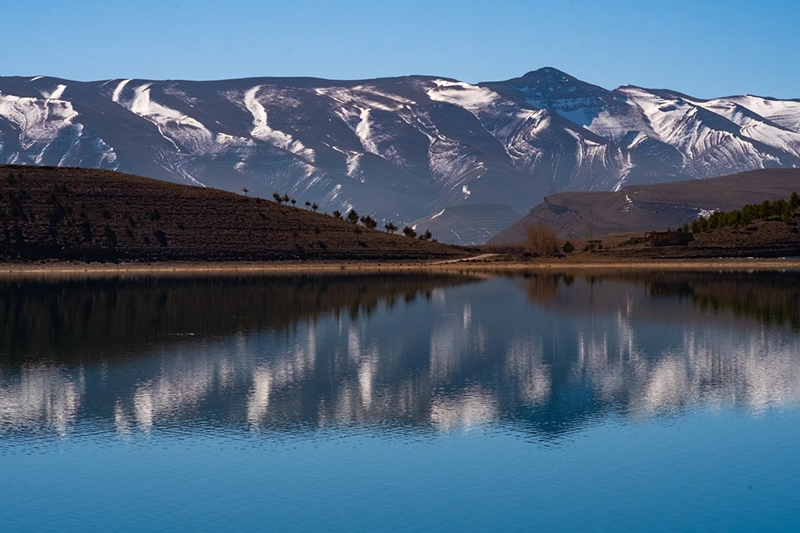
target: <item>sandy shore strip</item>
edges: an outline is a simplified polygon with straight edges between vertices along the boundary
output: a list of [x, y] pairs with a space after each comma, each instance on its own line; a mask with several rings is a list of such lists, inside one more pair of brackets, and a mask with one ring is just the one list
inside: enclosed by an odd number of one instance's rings
[[44, 262], [30, 263], [0, 263], [0, 277], [9, 277], [37, 275], [101, 276], [106, 275], [178, 275], [271, 274], [275, 275], [308, 274], [333, 274], [422, 272], [462, 272], [503, 273], [544, 271], [557, 272], [614, 270], [705, 271], [771, 271], [800, 270], [800, 259], [726, 258], [710, 259], [659, 260], [629, 262], [620, 260], [601, 261], [558, 259], [523, 261], [488, 261], [481, 258], [442, 262], [438, 261], [381, 262], [373, 261], [305, 262], [219, 262], [111, 263]]

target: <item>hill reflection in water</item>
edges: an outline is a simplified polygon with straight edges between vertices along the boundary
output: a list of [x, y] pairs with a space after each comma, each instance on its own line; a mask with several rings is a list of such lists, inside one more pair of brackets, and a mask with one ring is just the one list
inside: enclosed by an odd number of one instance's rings
[[689, 408], [743, 408], [756, 412], [800, 403], [800, 339], [797, 334], [800, 299], [800, 276], [792, 273], [618, 273], [592, 276], [538, 275], [484, 279], [455, 275], [338, 276], [75, 279], [0, 281], [0, 438], [7, 441], [45, 435], [68, 437], [85, 432], [116, 434], [157, 431], [302, 432], [343, 425], [378, 431], [435, 432], [499, 423], [512, 430], [541, 439], [551, 439], [609, 416], [648, 417]]

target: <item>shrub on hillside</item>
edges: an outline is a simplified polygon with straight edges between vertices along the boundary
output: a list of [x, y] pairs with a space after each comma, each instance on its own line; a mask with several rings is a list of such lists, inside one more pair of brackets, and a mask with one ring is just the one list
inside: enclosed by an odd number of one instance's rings
[[556, 232], [549, 226], [543, 223], [537, 223], [526, 228], [526, 237], [525, 246], [530, 253], [542, 256], [549, 256], [554, 255], [559, 252], [558, 238]]

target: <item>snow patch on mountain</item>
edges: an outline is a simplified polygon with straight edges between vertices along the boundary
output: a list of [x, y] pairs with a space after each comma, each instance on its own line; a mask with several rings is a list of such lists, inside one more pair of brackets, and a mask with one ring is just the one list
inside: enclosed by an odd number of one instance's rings
[[404, 168], [406, 162], [395, 142], [393, 130], [387, 130], [384, 124], [377, 120], [373, 120], [373, 113], [378, 112], [392, 113], [406, 123], [411, 124], [408, 115], [417, 104], [411, 99], [384, 91], [370, 85], [361, 85], [350, 88], [332, 87], [315, 88], [315, 93], [330, 99], [334, 104], [333, 113], [340, 118], [357, 137], [365, 153], [371, 153]]
[[537, 147], [535, 143], [536, 139], [550, 128], [551, 120], [546, 111], [541, 111], [529, 116], [501, 132], [504, 139], [504, 147], [517, 168], [524, 169], [535, 167], [541, 159], [544, 150]]
[[741, 134], [749, 138], [780, 149], [800, 157], [800, 132], [796, 132], [781, 126], [771, 120], [760, 115], [756, 112], [732, 100], [726, 99], [714, 99], [707, 101], [694, 101], [690, 100], [693, 104], [704, 108], [726, 118], [741, 127]]
[[574, 123], [583, 126], [589, 126], [595, 119], [598, 114], [602, 109], [602, 103], [594, 101], [596, 100], [588, 97], [570, 98], [564, 98], [556, 100], [542, 98], [538, 97], [538, 91], [534, 97], [529, 90], [522, 89], [521, 91], [525, 97], [525, 101], [529, 104], [540, 109], [547, 109], [555, 112]]
[[449, 140], [442, 141], [438, 140], [429, 145], [429, 157], [430, 171], [434, 178], [443, 183], [446, 187], [451, 188], [460, 187], [464, 175], [476, 169], [478, 163], [477, 158], [473, 155], [468, 154], [464, 146], [457, 142]]
[[626, 105], [624, 108], [620, 107], [614, 110], [602, 109], [598, 111], [596, 115], [586, 127], [590, 131], [613, 142], [620, 142], [624, 137], [632, 132], [638, 133], [643, 138], [649, 137], [658, 138], [653, 134], [651, 126], [640, 109], [634, 105]]
[[321, 202], [332, 207], [333, 210], [338, 210], [344, 215], [354, 207], [352, 203], [349, 199], [343, 197], [343, 187], [341, 183], [337, 183], [321, 200]]
[[20, 127], [21, 137], [29, 137], [32, 141], [50, 137], [60, 129], [71, 124], [73, 119], [78, 116], [71, 103], [67, 101], [14, 96], [0, 94], [0, 116]]
[[95, 166], [114, 169], [118, 166], [117, 155], [112, 147], [94, 134], [86, 134], [86, 127], [78, 121], [79, 115], [70, 101], [62, 100], [67, 85], [59, 84], [49, 91], [41, 91], [42, 98], [14, 96], [0, 93], [0, 120], [5, 122], [18, 133], [12, 138], [4, 138], [0, 129], [0, 161], [15, 164], [54, 164], [66, 166]]
[[[102, 168], [108, 168], [112, 170], [118, 170], [118, 157], [113, 147], [112, 147], [100, 138], [96, 138], [93, 140], [95, 151], [100, 154], [100, 159], [97, 165]], [[66, 161], [67, 153], [62, 159], [62, 161]]]
[[435, 87], [428, 89], [427, 93], [431, 100], [450, 103], [468, 111], [477, 118], [484, 129], [498, 140], [506, 151], [510, 158], [512, 157], [508, 150], [509, 131], [513, 131], [520, 123], [524, 122], [537, 111], [526, 109], [521, 109], [518, 103], [503, 97], [496, 92], [488, 88], [460, 82], [455, 82], [444, 80], [434, 80]]
[[[0, 117], [14, 125], [19, 132], [17, 140], [21, 149], [29, 153], [28, 158], [37, 163], [41, 162], [46, 151], [54, 140], [58, 138], [64, 130], [75, 127], [73, 121], [78, 115], [70, 102], [56, 99], [44, 99], [0, 94]], [[8, 161], [20, 161], [19, 156], [8, 155]]]
[[365, 150], [372, 153], [379, 154], [377, 146], [371, 136], [370, 129], [370, 109], [366, 108], [359, 108], [359, 122], [355, 129], [355, 133], [359, 138]]
[[347, 175], [351, 177], [355, 177], [359, 171], [360, 159], [364, 156], [361, 154], [351, 152], [346, 154]]
[[178, 99], [192, 107], [199, 103], [198, 99], [192, 96], [185, 91], [179, 88], [175, 84], [171, 84], [164, 87], [162, 90], [163, 93], [174, 97]]
[[490, 89], [462, 82], [457, 82], [440, 79], [433, 80], [435, 86], [427, 91], [430, 100], [449, 103], [473, 112], [479, 111], [492, 104], [500, 100], [500, 96]]
[[442, 134], [431, 118], [430, 113], [418, 107], [407, 106], [398, 110], [398, 115], [407, 123], [425, 135], [431, 143], [438, 141], [447, 140], [447, 137]]
[[[154, 124], [162, 136], [174, 146], [178, 152], [195, 153], [205, 153], [211, 150], [213, 143], [213, 136], [210, 130], [197, 120], [171, 108], [154, 101], [151, 97], [151, 83], [147, 83], [135, 88], [133, 98], [128, 101], [116, 100], [131, 111]], [[119, 99], [118, 91], [125, 86], [121, 83], [114, 92]]]
[[314, 162], [315, 154], [313, 150], [307, 147], [300, 141], [293, 138], [290, 134], [277, 130], [272, 129], [267, 122], [267, 110], [257, 97], [259, 92], [264, 86], [256, 86], [245, 92], [243, 101], [246, 108], [253, 116], [253, 128], [250, 133], [255, 138], [297, 155], [310, 162]]
[[117, 86], [114, 90], [112, 94], [112, 102], [119, 103], [121, 94], [126, 85], [130, 83], [131, 79], [124, 79], [119, 82]]
[[[728, 105], [720, 102], [702, 102], [677, 95], [658, 93], [634, 87], [624, 87], [616, 90], [626, 96], [628, 100], [641, 108], [652, 128], [652, 134], [656, 139], [677, 149], [684, 157], [684, 169], [691, 175], [699, 177], [710, 177], [719, 174], [721, 167], [728, 172], [737, 172], [770, 166], [781, 166], [781, 160], [770, 151], [766, 151], [742, 130], [743, 126], [756, 135], [766, 139], [762, 132], [764, 126], [749, 125], [749, 119]], [[791, 139], [775, 139], [782, 143], [792, 143]]]
[[372, 85], [360, 85], [349, 88], [337, 87], [327, 87], [315, 88], [314, 92], [319, 95], [327, 97], [331, 99], [339, 105], [336, 107], [343, 107], [345, 113], [349, 113], [354, 107], [369, 109], [375, 109], [385, 111], [396, 111], [405, 106], [416, 105], [416, 102], [410, 99], [383, 91]]
[[669, 144], [680, 148], [683, 153], [687, 155], [697, 138], [698, 130], [687, 131], [687, 128], [695, 128], [696, 108], [681, 100], [665, 98], [637, 87], [625, 87], [619, 89], [629, 100], [641, 109], [652, 129], [653, 134], [660, 140]]
[[736, 96], [727, 98], [726, 100], [740, 105], [769, 120], [782, 127], [792, 131], [800, 131], [800, 101], [796, 100], [778, 100], [770, 98], [747, 95], [742, 96]]
[[58, 84], [53, 90], [49, 91], [42, 91], [41, 93], [44, 98], [48, 100], [59, 100], [62, 96], [67, 87], [66, 85], [62, 84]]
[[217, 133], [214, 139], [214, 142], [217, 146], [217, 150], [223, 149], [226, 147], [237, 147], [246, 146], [251, 147], [255, 146], [255, 142], [249, 138], [234, 136], [223, 133]]
[[711, 208], [713, 209], [697, 209], [696, 212], [696, 216], [695, 218], [703, 217], [704, 218], [708, 218], [714, 213], [718, 211], [719, 211], [719, 209], [715, 209]]
[[[90, 134], [86, 135], [86, 130], [83, 124], [78, 123], [63, 130], [55, 142], [66, 142], [68, 148], [62, 155], [57, 163], [58, 166], [84, 166], [90, 164], [97, 167], [114, 170], [118, 169], [118, 158], [115, 150], [101, 139]], [[37, 164], [42, 164], [43, 153], [38, 158]], [[87, 159], [88, 154], [93, 154], [92, 159]]]
[[194, 175], [191, 168], [191, 158], [183, 154], [178, 157], [164, 150], [158, 150], [154, 155], [155, 162], [161, 166], [176, 179], [191, 185], [205, 187], [205, 184], [198, 180]]

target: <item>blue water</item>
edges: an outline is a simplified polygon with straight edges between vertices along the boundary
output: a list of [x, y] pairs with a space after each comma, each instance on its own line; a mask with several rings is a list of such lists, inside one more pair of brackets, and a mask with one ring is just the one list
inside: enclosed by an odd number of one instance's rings
[[797, 280], [791, 275], [693, 275], [656, 276], [366, 279], [111, 279], [92, 282], [25, 280], [0, 284], [0, 348], [0, 531], [796, 531], [800, 529], [800, 410], [800, 337], [797, 331]]

